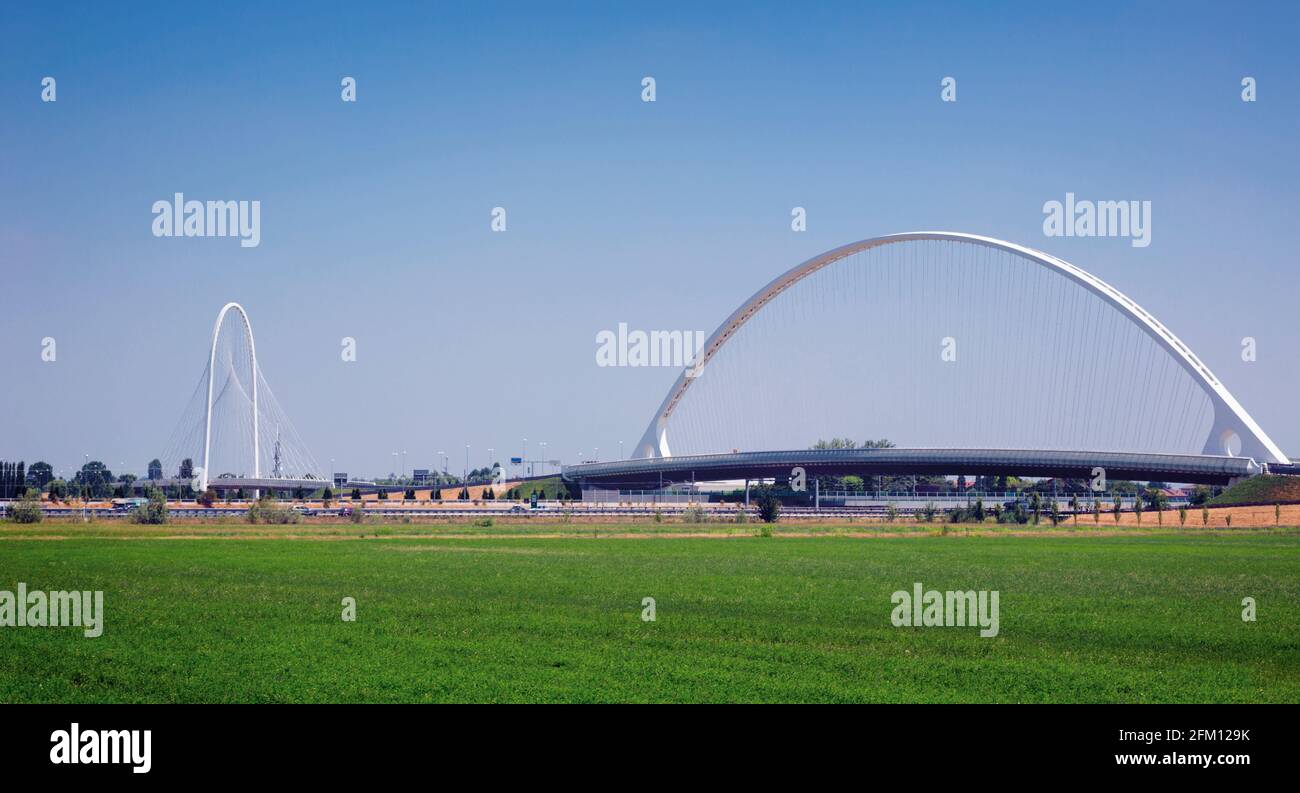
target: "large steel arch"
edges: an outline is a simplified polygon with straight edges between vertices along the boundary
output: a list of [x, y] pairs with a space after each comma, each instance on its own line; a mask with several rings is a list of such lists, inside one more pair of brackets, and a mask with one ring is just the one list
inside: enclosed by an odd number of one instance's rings
[[671, 457], [667, 434], [669, 418], [699, 373], [737, 331], [776, 296], [808, 276], [845, 258], [870, 249], [897, 243], [928, 240], [971, 243], [1014, 254], [1082, 286], [1108, 303], [1157, 343], [1186, 371], [1208, 396], [1214, 411], [1214, 419], [1203, 454], [1233, 454], [1228, 442], [1235, 437], [1240, 440], [1240, 454], [1261, 462], [1288, 463], [1289, 459], [1205, 365], [1187, 346], [1153, 316], [1117, 289], [1078, 267], [1049, 254], [1013, 243], [983, 236], [956, 232], [920, 231], [875, 237], [839, 247], [808, 260], [775, 278], [736, 309], [710, 336], [691, 367], [681, 373], [659, 407], [636, 448], [634, 457]]
[[208, 485], [214, 383], [217, 346], [222, 325], [227, 313], [233, 309], [238, 313], [241, 319], [251, 358], [252, 406], [253, 463], [254, 479], [260, 478], [259, 430], [258, 425], [258, 369], [254, 339], [249, 320], [243, 307], [239, 303], [231, 302], [223, 306], [218, 315], [213, 330], [207, 378], [207, 390], [205, 418], [203, 463], [199, 478], [199, 491], [206, 490]]

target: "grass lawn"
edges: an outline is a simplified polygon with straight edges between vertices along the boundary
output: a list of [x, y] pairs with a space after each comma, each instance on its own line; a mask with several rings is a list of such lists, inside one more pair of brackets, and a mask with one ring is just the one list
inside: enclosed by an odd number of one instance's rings
[[[104, 590], [104, 635], [88, 640], [78, 628], [0, 628], [0, 702], [59, 701], [1189, 701], [1300, 701], [1300, 533], [1285, 530], [1231, 535], [997, 536], [626, 538], [488, 536], [460, 539], [389, 535], [368, 539], [123, 538], [16, 539], [0, 534], [0, 588]], [[981, 639], [976, 628], [894, 628], [890, 595], [918, 581], [931, 589], [1000, 590], [1000, 635]], [[1249, 595], [1258, 601], [1258, 622], [1242, 622], [1240, 600]], [[657, 621], [642, 622], [642, 598], [657, 599]], [[357, 600], [356, 622], [340, 620], [345, 595]], [[73, 536], [79, 528], [42, 525], [42, 531]]]

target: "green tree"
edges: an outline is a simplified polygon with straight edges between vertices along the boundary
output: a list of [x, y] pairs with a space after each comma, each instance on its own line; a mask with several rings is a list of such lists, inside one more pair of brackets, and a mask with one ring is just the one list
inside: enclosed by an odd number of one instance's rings
[[89, 461], [78, 471], [73, 480], [84, 497], [94, 497], [99, 498], [111, 496], [114, 481], [112, 472], [100, 461]]
[[1073, 523], [1077, 528], [1078, 522], [1078, 517], [1080, 510], [1080, 500], [1077, 494], [1071, 496], [1069, 504], [1073, 519]]
[[773, 487], [763, 485], [756, 490], [755, 501], [760, 517], [765, 523], [776, 523], [779, 517], [781, 505]]
[[1167, 496], [1162, 489], [1156, 489], [1151, 491], [1151, 506], [1156, 512], [1159, 525], [1163, 526], [1163, 511], [1166, 509], [1168, 502]]
[[27, 484], [38, 489], [43, 491], [45, 488], [54, 478], [52, 466], [47, 462], [43, 461], [39, 461], [32, 464], [28, 470], [27, 475]]
[[1122, 499], [1121, 495], [1117, 493], [1114, 497], [1114, 500], [1112, 509], [1114, 517], [1114, 521], [1117, 525], [1120, 521], [1122, 509]]

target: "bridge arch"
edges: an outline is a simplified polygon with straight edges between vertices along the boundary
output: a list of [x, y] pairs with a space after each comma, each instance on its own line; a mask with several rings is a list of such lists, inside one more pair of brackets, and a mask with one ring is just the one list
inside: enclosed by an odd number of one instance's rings
[[1117, 312], [1167, 355], [1203, 394], [1213, 412], [1201, 454], [1241, 455], [1270, 463], [1287, 463], [1287, 457], [1200, 359], [1180, 339], [1141, 306], [1114, 287], [1078, 267], [1055, 256], [1013, 243], [979, 235], [940, 231], [920, 231], [876, 237], [842, 246], [810, 259], [773, 279], [737, 308], [708, 338], [694, 364], [680, 374], [660, 405], [635, 449], [634, 457], [670, 457], [669, 423], [694, 384], [739, 332], [776, 299], [807, 278], [855, 255], [906, 243], [935, 241], [969, 245], [1002, 252], [1084, 289]]
[[251, 359], [249, 377], [251, 384], [252, 433], [252, 450], [254, 478], [260, 478], [260, 464], [258, 400], [258, 369], [255, 344], [250, 322], [246, 312], [239, 303], [229, 302], [222, 307], [214, 325], [207, 371], [206, 404], [204, 430], [203, 463], [199, 478], [199, 491], [207, 490], [209, 481], [210, 459], [212, 432], [212, 418], [214, 399], [214, 387], [217, 347], [223, 323], [228, 313], [233, 310], [238, 313]]

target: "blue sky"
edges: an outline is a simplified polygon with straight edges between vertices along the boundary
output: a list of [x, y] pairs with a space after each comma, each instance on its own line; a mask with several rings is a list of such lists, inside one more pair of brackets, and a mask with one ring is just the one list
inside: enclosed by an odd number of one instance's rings
[[[318, 459], [354, 473], [387, 473], [393, 450], [408, 450], [408, 467], [430, 465], [438, 449], [483, 465], [489, 446], [503, 459], [526, 437], [567, 460], [634, 444], [676, 373], [666, 369], [597, 369], [594, 334], [618, 325], [709, 330], [770, 277], [819, 252], [856, 239], [904, 230], [945, 228], [997, 236], [1062, 255], [1131, 294], [1197, 351], [1285, 451], [1300, 455], [1293, 396], [1300, 384], [1293, 218], [1300, 165], [1300, 14], [1294, 5], [1122, 4], [939, 4], [904, 10], [893, 4], [309, 4], [128, 5], [7, 3], [0, 18], [0, 262], [4, 285], [0, 458], [47, 459], [64, 469], [87, 454], [136, 472], [159, 453], [200, 376], [212, 321], [223, 302], [239, 300], [250, 312], [264, 372]], [[1140, 250], [1119, 239], [1045, 239], [1041, 205], [1070, 191], [1082, 197], [1153, 201], [1153, 244]], [[231, 239], [155, 239], [150, 205], [179, 191], [192, 198], [261, 200], [262, 245], [247, 250]], [[489, 232], [491, 207], [508, 208], [508, 233]], [[958, 102], [939, 102], [939, 80], [958, 79]], [[808, 231], [790, 231], [790, 207], [808, 208]], [[57, 77], [58, 102], [40, 102], [40, 79]], [[1240, 79], [1257, 78], [1259, 101], [1240, 102]], [[339, 81], [357, 78], [358, 102], [341, 103]], [[340, 362], [341, 337], [357, 339], [358, 361]], [[656, 77], [657, 102], [640, 102], [642, 76]], [[1258, 339], [1258, 361], [1240, 361], [1241, 338]], [[40, 340], [57, 339], [58, 362], [40, 361]]]

